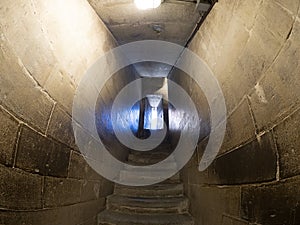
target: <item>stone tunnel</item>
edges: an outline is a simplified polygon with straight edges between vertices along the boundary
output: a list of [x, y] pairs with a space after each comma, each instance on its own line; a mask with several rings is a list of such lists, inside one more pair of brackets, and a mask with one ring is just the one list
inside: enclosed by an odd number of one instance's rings
[[[217, 1], [201, 0], [151, 0], [149, 9], [145, 9], [149, 0], [140, 1], [136, 0], [0, 0], [0, 225], [165, 225], [169, 224], [186, 225], [300, 225], [300, 4], [300, 0], [221, 0]], [[107, 79], [91, 80], [83, 87], [86, 71], [105, 71], [103, 64], [93, 67], [99, 58], [111, 53], [116, 48], [152, 39], [153, 49], [160, 49], [159, 44], [182, 46], [182, 51], [169, 63], [157, 62], [149, 60], [130, 63], [116, 71]], [[87, 128], [74, 119], [74, 103], [80, 87], [85, 93], [84, 100], [76, 108], [79, 113], [87, 111], [90, 95], [99, 83], [100, 87], [92, 112], [98, 137], [113, 161], [106, 161], [103, 154], [94, 160], [92, 152], [97, 152], [91, 136], [88, 141], [88, 150], [82, 150], [80, 132]], [[186, 51], [192, 52], [208, 69], [221, 91], [209, 91], [212, 98], [208, 99], [205, 90], [212, 90], [211, 82], [203, 80], [201, 70], [190, 70], [197, 75], [192, 76], [176, 66]], [[201, 128], [195, 140], [183, 142], [182, 153], [173, 160], [152, 172], [158, 183], [147, 176], [147, 167], [170, 157], [181, 142], [182, 134], [190, 134], [194, 123]], [[130, 133], [139, 144], [156, 135], [160, 142], [150, 152], [141, 152], [122, 143], [114, 128], [122, 135]], [[199, 169], [212, 136], [223, 125], [225, 129], [217, 153], [204, 169]], [[137, 80], [136, 86], [128, 91], [140, 98], [132, 104], [121, 104], [115, 121], [112, 112], [115, 100], [128, 95], [118, 95], [123, 89]], [[212, 114], [222, 113], [222, 103], [218, 101], [221, 93], [226, 109], [218, 125], [213, 125]], [[185, 95], [194, 103], [191, 109], [189, 105], [175, 106], [168, 99], [180, 99], [183, 104]], [[117, 168], [118, 176], [113, 175], [113, 162], [121, 162], [124, 168]], [[191, 61], [186, 60], [183, 64], [188, 68], [199, 68]], [[106, 66], [113, 67], [118, 59], [104, 61]], [[188, 116], [193, 107], [197, 113], [197, 119]], [[181, 96], [173, 88], [180, 87], [183, 91]], [[107, 173], [100, 173], [104, 166]], [[178, 161], [182, 166], [176, 168]], [[163, 129], [165, 133], [161, 139]]]

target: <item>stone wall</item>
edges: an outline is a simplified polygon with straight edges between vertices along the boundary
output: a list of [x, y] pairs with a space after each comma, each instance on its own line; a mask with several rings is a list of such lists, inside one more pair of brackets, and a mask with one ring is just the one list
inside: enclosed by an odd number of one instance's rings
[[[111, 114], [112, 110], [113, 103], [115, 99], [123, 88], [131, 82], [136, 79], [138, 75], [131, 65], [129, 65], [111, 76], [105, 84], [102, 90], [100, 91], [96, 106], [96, 125], [99, 137], [106, 148], [114, 157], [121, 161], [126, 162], [129, 151], [129, 148], [122, 143], [116, 136], [112, 122]], [[126, 122], [131, 119], [132, 115], [132, 106], [124, 106], [120, 112], [119, 112], [121, 116], [115, 122], [115, 126], [120, 126], [116, 129], [122, 130], [126, 130], [128, 127], [123, 127]], [[138, 120], [139, 118], [139, 107], [137, 107], [135, 115], [135, 119]], [[138, 127], [138, 121], [132, 121], [132, 124], [135, 124], [136, 132]], [[140, 95], [138, 87], [135, 90], [138, 96]]]
[[[85, 0], [53, 0], [49, 1], [35, 0], [18, 0], [14, 1], [4, 0], [0, 3], [0, 140], [0, 224], [11, 225], [19, 224], [34, 225], [89, 225], [96, 224], [96, 216], [105, 206], [105, 197], [112, 192], [113, 185], [97, 174], [89, 167], [76, 147], [71, 124], [72, 103], [75, 90], [85, 70], [99, 57], [112, 48], [116, 46], [115, 40]], [[117, 77], [116, 84], [121, 83]]]
[[[300, 192], [299, 188], [300, 176], [300, 144], [299, 140], [300, 112], [300, 23], [299, 0], [257, 0], [253, 1], [233, 0], [220, 0], [214, 7], [191, 43], [189, 48], [200, 56], [210, 66], [219, 82], [225, 97], [228, 116], [227, 129], [223, 145], [216, 160], [205, 172], [198, 172], [197, 167], [206, 144], [207, 138], [202, 139], [193, 158], [185, 168], [182, 175], [185, 185], [186, 194], [190, 197], [191, 203], [190, 211], [195, 218], [197, 225], [240, 225], [252, 224], [275, 225], [283, 224], [294, 225], [299, 224], [300, 218]], [[178, 82], [188, 90], [193, 90], [192, 83], [182, 77]], [[203, 101], [196, 101], [200, 108]]]

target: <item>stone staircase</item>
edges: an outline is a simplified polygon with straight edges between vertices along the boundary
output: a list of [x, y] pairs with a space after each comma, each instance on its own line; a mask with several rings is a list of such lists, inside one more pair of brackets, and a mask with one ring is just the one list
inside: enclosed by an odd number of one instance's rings
[[[189, 201], [183, 194], [183, 185], [180, 181], [179, 174], [177, 174], [169, 179], [158, 184], [140, 187], [134, 187], [115, 184], [114, 194], [108, 197], [106, 203], [106, 209], [98, 215], [98, 225], [194, 225], [193, 219], [188, 212], [189, 205]], [[135, 165], [143, 165], [152, 164], [162, 160], [167, 156], [166, 147], [162, 150], [147, 152], [132, 152], [128, 158], [128, 164]], [[126, 175], [127, 167], [120, 174], [126, 179], [136, 179], [136, 177], [129, 177]], [[158, 168], [157, 175], [163, 170], [169, 168]], [[177, 166], [175, 165], [169, 165], [166, 167], [173, 166]]]

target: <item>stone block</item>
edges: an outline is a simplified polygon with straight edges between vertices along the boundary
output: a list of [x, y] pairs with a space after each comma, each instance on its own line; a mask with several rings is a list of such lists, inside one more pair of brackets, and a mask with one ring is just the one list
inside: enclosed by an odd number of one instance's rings
[[82, 202], [86, 201], [95, 200], [99, 198], [100, 191], [101, 185], [100, 187], [101, 183], [98, 181], [89, 181], [85, 180], [82, 182], [81, 195], [81, 200]]
[[0, 84], [1, 88], [0, 93], [0, 101], [5, 108], [6, 108], [19, 118], [35, 127], [35, 128], [44, 132], [46, 129], [52, 108], [54, 103], [48, 96], [46, 93], [41, 90], [32, 79], [27, 71], [12, 50], [12, 47], [9, 45], [7, 40], [3, 36], [0, 40]]
[[244, 99], [243, 101], [233, 113], [227, 118], [226, 131], [223, 143], [221, 148], [220, 153], [223, 153], [236, 147], [241, 145], [255, 137], [255, 127], [251, 114], [247, 100], [248, 99]]
[[298, 10], [299, 4], [300, 3], [296, 0], [276, 0], [275, 3], [282, 7], [285, 10], [289, 12], [293, 15], [297, 15], [297, 11], [300, 11]]
[[196, 185], [189, 185], [189, 189], [190, 197], [189, 195], [190, 203], [190, 212], [194, 218], [197, 225], [218, 224], [222, 224], [222, 215], [225, 214], [233, 215], [238, 217], [240, 212], [240, 187], [218, 187], [214, 186], [208, 187], [203, 187]]
[[5, 165], [12, 165], [13, 161], [13, 156], [15, 144], [17, 138], [18, 128], [18, 123], [13, 117], [3, 110], [0, 105], [0, 128], [1, 126], [0, 141], [1, 145], [0, 146], [0, 163], [4, 164]]
[[246, 221], [242, 220], [238, 218], [230, 217], [232, 216], [223, 215], [222, 221], [222, 225], [248, 225], [250, 224]]
[[260, 0], [255, 0], [251, 2], [243, 1], [236, 1], [235, 12], [235, 17], [236, 17], [242, 21], [247, 29], [249, 30], [253, 27], [255, 20], [256, 15], [258, 14], [261, 6], [262, 1]]
[[[11, 225], [21, 224], [32, 225], [67, 225], [87, 225], [84, 223], [90, 224], [87, 222], [93, 221], [99, 212], [100, 212], [104, 209], [105, 199], [103, 198], [98, 200], [86, 202], [68, 206], [64, 206], [50, 209], [46, 209], [35, 211], [19, 211], [21, 212], [13, 211], [0, 211], [0, 224]], [[96, 225], [96, 224], [91, 223], [91, 225]]]
[[72, 114], [73, 99], [75, 92], [75, 84], [67, 73], [61, 70], [57, 69], [53, 69], [52, 73], [51, 74], [47, 80], [44, 86], [45, 90], [57, 101], [62, 105], [69, 114]]
[[300, 86], [299, 73], [300, 67], [299, 62], [300, 58], [299, 47], [300, 28], [300, 22], [295, 22], [294, 28], [291, 33], [290, 37], [270, 68], [260, 82], [256, 86], [250, 96], [251, 106], [253, 110], [255, 119], [259, 130], [263, 130], [268, 129], [273, 126], [287, 116], [300, 105], [300, 92], [298, 87]]
[[16, 169], [8, 168], [0, 165], [0, 207], [3, 209], [26, 210], [31, 209], [38, 209], [42, 208], [42, 177], [36, 175], [30, 174], [20, 170]]
[[[262, 5], [260, 8], [259, 17], [257, 22], [265, 27], [265, 31], [269, 31], [278, 39], [285, 40], [287, 37], [292, 27], [294, 22], [293, 13], [285, 8], [282, 4], [278, 4], [278, 1], [272, 1], [268, 0], [270, 1], [263, 1]], [[295, 5], [296, 4], [289, 2], [293, 5]]]
[[[251, 87], [251, 79], [245, 75], [245, 72], [239, 63], [241, 56], [245, 54], [245, 46], [246, 46], [250, 36], [249, 31], [245, 29], [244, 25], [237, 18], [232, 19], [231, 24], [228, 28], [227, 34], [221, 39], [221, 46], [216, 50], [217, 54], [215, 57], [215, 65], [213, 69], [214, 74], [218, 80], [224, 96], [225, 97], [228, 113], [231, 113], [234, 108], [239, 104], [245, 94]], [[245, 88], [240, 88], [242, 86]]]
[[90, 219], [79, 225], [98, 225], [97, 217]]
[[72, 151], [71, 154], [70, 158], [70, 162], [68, 176], [69, 178], [84, 179], [86, 178], [86, 174], [88, 169], [88, 165], [87, 163], [81, 154], [75, 151]]
[[20, 141], [19, 139], [16, 161], [16, 167], [21, 168], [27, 171], [34, 173], [38, 173], [43, 175], [47, 175], [61, 177], [66, 177], [67, 175], [70, 155], [70, 149], [62, 144], [54, 142], [51, 140], [39, 134], [27, 127], [23, 125], [21, 132]]
[[[260, 1], [256, 1], [249, 3], [240, 1], [236, 1], [235, 11], [226, 32], [220, 36], [223, 44], [218, 48], [218, 56], [213, 57], [216, 66], [211, 66], [222, 87], [226, 99], [226, 103], [229, 113], [240, 102], [244, 95], [248, 94], [257, 81], [272, 64], [282, 47], [290, 31], [293, 21], [292, 16], [274, 2], [270, 1], [263, 3]], [[249, 19], [247, 19], [249, 28], [245, 30], [245, 25], [239, 22], [239, 18], [244, 16], [251, 10], [251, 16], [256, 16]], [[264, 21], [273, 21], [271, 25]], [[280, 21], [273, 23], [274, 20], [280, 20]], [[213, 54], [210, 50], [209, 55]], [[274, 15], [283, 15], [281, 17]], [[223, 20], [221, 25], [224, 26]]]
[[73, 133], [72, 120], [72, 119], [60, 106], [56, 105], [53, 112], [52, 117], [51, 117], [48, 130], [47, 135], [49, 135], [55, 139], [73, 148], [76, 146], [75, 142], [75, 138]]
[[103, 178], [101, 182], [100, 192], [99, 196], [102, 197], [106, 197], [112, 194], [113, 194], [114, 188], [114, 183], [108, 180]]
[[100, 181], [104, 178], [91, 168], [91, 167], [87, 162], [83, 156], [79, 153], [74, 151], [72, 151], [70, 161], [69, 172], [68, 177], [71, 178], [80, 179], [84, 179], [92, 181], [92, 180], [96, 181]]
[[300, 166], [299, 168], [300, 162], [300, 138], [299, 140], [300, 134], [300, 110], [296, 112], [276, 127], [274, 129], [274, 133], [277, 146], [279, 155], [280, 165], [280, 177], [285, 178], [293, 176], [300, 174]]
[[70, 149], [64, 145], [52, 142], [52, 150], [49, 157], [48, 161], [46, 165], [47, 171], [48, 169], [47, 175], [51, 176], [60, 177], [67, 177], [68, 171], [69, 162], [70, 156]]
[[192, 86], [191, 84], [192, 91], [193, 90], [191, 98], [197, 109], [199, 118], [200, 120], [200, 130], [199, 141], [200, 141], [204, 138], [210, 134], [210, 123], [211, 125], [210, 118], [210, 109], [205, 95], [199, 86], [194, 84]]
[[82, 181], [71, 179], [64, 179], [48, 177], [45, 177], [44, 189], [44, 193], [43, 198], [44, 207], [55, 207], [65, 205], [75, 204], [80, 202], [80, 196]]
[[[72, 80], [78, 84], [89, 66], [104, 53], [102, 49], [107, 44], [106, 48], [111, 49], [112, 40], [113, 38], [109, 31], [105, 27], [103, 23], [99, 18], [87, 1], [78, 0], [70, 6], [69, 2], [62, 2], [58, 0], [54, 0], [50, 2], [35, 0], [32, 2], [37, 9], [37, 14], [44, 28], [47, 32], [48, 38], [51, 42], [56, 57], [60, 66], [68, 73]], [[68, 9], [68, 14], [63, 13], [58, 9]]]
[[1, 2], [0, 14], [2, 15], [0, 22], [3, 26], [3, 31], [10, 43], [13, 49], [20, 59], [30, 74], [42, 85], [43, 85], [52, 71], [53, 66], [57, 61], [54, 55], [50, 41], [48, 40], [47, 33], [39, 20], [39, 18], [36, 14], [35, 6], [30, 2], [25, 2], [20, 0], [16, 1], [10, 1], [6, 0]]
[[271, 184], [245, 187], [242, 188], [242, 216], [251, 222], [255, 222], [261, 224], [275, 225], [282, 224], [298, 224], [300, 217], [300, 210], [299, 206], [300, 198], [300, 193], [299, 189], [300, 181], [299, 177], [295, 177], [295, 178]]
[[263, 182], [273, 180], [276, 178], [277, 164], [276, 150], [275, 147], [273, 137], [271, 133], [267, 133], [256, 140], [222, 156], [221, 156], [214, 161], [210, 168], [209, 175], [209, 183], [226, 184], [238, 184], [259, 182]]

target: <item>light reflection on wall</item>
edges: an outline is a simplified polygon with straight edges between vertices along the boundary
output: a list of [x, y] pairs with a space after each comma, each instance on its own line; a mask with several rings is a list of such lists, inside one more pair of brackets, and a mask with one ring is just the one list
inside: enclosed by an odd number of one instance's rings
[[135, 103], [131, 109], [130, 114], [131, 127], [130, 127], [133, 133], [136, 134], [137, 134], [139, 126], [140, 108], [140, 103], [138, 102], [136, 103]]
[[[125, 108], [124, 107], [123, 111], [119, 112], [118, 120], [117, 123], [119, 127], [118, 129], [126, 131], [128, 131], [128, 127], [125, 127], [123, 120], [124, 121], [129, 121], [131, 131], [135, 134], [137, 133], [139, 124], [140, 108], [139, 102], [131, 107]], [[101, 110], [101, 114], [100, 119], [101, 120], [100, 124], [102, 125], [102, 129], [105, 130], [111, 134], [114, 134], [111, 118], [111, 111], [109, 110]]]
[[179, 131], [181, 128], [182, 123], [184, 116], [184, 111], [182, 111], [178, 109], [176, 109], [173, 105], [169, 103], [168, 107], [169, 121], [169, 129], [175, 131]]
[[145, 108], [144, 125], [144, 129], [157, 130], [162, 129], [164, 128], [164, 124], [163, 105], [162, 96], [160, 95], [147, 95], [147, 97], [145, 103]]
[[[99, 101], [98, 104], [96, 112], [96, 126], [100, 137], [104, 143], [104, 144], [108, 146], [116, 143], [111, 143], [116, 137], [113, 129], [111, 117], [111, 105], [107, 106], [103, 101]], [[117, 123], [119, 131], [120, 130], [124, 130], [124, 132], [128, 132], [128, 127], [124, 127], [125, 121], [124, 123], [125, 120], [130, 122], [130, 129], [134, 135], [137, 135], [138, 130], [139, 126], [140, 106], [140, 105], [139, 101], [132, 106], [129, 106], [121, 111]]]

